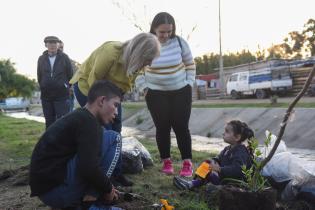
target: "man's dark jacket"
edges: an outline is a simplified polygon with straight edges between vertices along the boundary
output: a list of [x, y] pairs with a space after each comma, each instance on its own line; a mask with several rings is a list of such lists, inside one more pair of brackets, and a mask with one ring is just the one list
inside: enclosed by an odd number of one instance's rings
[[39, 57], [37, 67], [37, 77], [41, 92], [41, 99], [52, 100], [66, 99], [69, 98], [69, 82], [73, 74], [73, 71], [70, 59], [66, 54], [58, 50], [54, 64], [52, 70], [50, 64], [48, 52], [47, 50]]
[[112, 191], [112, 186], [109, 180], [102, 170], [100, 162], [101, 160], [101, 149], [103, 134], [103, 128], [94, 116], [85, 108], [80, 108], [68, 114], [51, 125], [40, 138], [39, 142], [36, 145], [32, 154], [30, 169], [30, 180], [31, 196], [39, 196], [51, 190], [55, 187], [63, 184], [66, 177], [67, 167], [68, 161], [76, 155], [77, 159], [76, 165], [78, 174], [86, 184], [88, 189], [93, 189], [101, 193], [108, 193]]

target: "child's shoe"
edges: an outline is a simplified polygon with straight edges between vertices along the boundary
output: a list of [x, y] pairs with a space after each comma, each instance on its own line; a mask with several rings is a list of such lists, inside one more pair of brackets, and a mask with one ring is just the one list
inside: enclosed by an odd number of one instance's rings
[[193, 188], [193, 186], [192, 182], [185, 179], [183, 177], [175, 176], [173, 179], [173, 183], [178, 189], [183, 190], [188, 190]]
[[167, 175], [171, 175], [175, 172], [174, 171], [172, 164], [172, 161], [169, 159], [164, 159], [163, 161], [163, 165], [162, 172], [166, 174]]
[[193, 172], [192, 166], [192, 162], [189, 160], [185, 160], [184, 159], [182, 168], [180, 172], [180, 176], [187, 177], [191, 177]]

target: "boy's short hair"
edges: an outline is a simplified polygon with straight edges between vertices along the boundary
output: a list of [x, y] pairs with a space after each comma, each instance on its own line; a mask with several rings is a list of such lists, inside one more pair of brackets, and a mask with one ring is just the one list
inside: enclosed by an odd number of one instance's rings
[[109, 81], [105, 80], [101, 80], [94, 82], [94, 83], [91, 87], [88, 93], [87, 100], [88, 103], [91, 104], [99, 97], [101, 96], [105, 96], [109, 99], [116, 97], [122, 98], [122, 92], [116, 85]]

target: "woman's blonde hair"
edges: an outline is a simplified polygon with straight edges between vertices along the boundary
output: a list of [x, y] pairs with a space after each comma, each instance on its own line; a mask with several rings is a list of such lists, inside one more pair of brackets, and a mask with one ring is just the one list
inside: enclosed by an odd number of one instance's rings
[[160, 44], [158, 40], [155, 35], [148, 33], [140, 33], [130, 40], [125, 42], [123, 45], [123, 59], [125, 64], [125, 68], [128, 75], [131, 75], [145, 66], [145, 65], [150, 64], [155, 57], [159, 56], [160, 50]]

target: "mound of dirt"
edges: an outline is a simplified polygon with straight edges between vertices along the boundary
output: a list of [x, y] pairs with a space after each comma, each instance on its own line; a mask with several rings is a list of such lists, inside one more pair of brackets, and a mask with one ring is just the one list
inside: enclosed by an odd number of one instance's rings
[[23, 166], [17, 169], [13, 170], [7, 170], [3, 171], [0, 175], [0, 182], [4, 180], [6, 180], [7, 184], [14, 186], [21, 186], [28, 185], [29, 181], [29, 165], [25, 166]]

